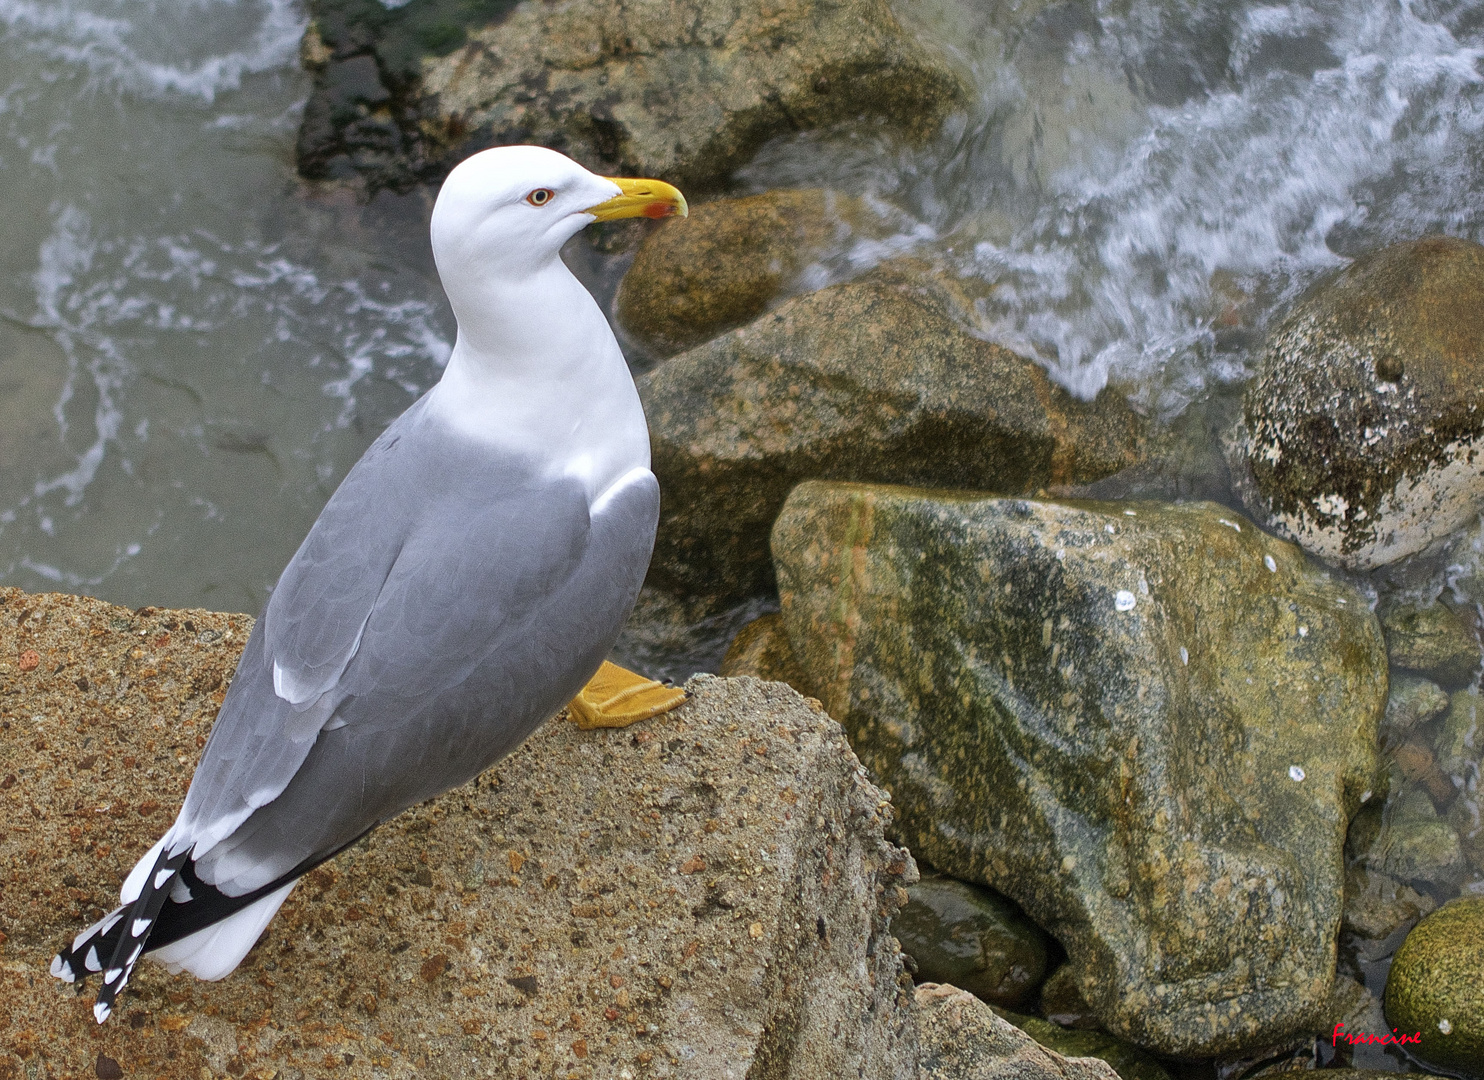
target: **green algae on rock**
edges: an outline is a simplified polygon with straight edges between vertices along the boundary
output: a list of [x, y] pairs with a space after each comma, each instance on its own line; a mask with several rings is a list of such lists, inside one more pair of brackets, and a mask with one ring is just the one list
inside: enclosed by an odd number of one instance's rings
[[1385, 995], [1385, 1012], [1389, 1025], [1406, 1034], [1420, 1033], [1420, 1044], [1408, 1047], [1423, 1061], [1438, 1068], [1464, 1071], [1466, 1075], [1484, 1076], [1484, 979], [1484, 897], [1468, 897], [1451, 901], [1421, 921], [1410, 933], [1395, 956], [1389, 972]]
[[663, 222], [646, 237], [620, 285], [616, 300], [616, 316], [623, 329], [653, 354], [665, 357], [699, 344], [759, 316], [809, 263], [862, 231], [885, 233], [887, 223], [869, 210], [861, 199], [824, 189], [775, 190], [746, 198], [724, 199], [693, 206], [689, 218]]
[[1005, 892], [1065, 946], [1086, 999], [1111, 1033], [1160, 1052], [1190, 1058], [1270, 1045], [1310, 1026], [1326, 1007], [1335, 975], [1346, 827], [1376, 773], [1376, 729], [1386, 698], [1386, 662], [1379, 625], [1359, 593], [1223, 507], [1210, 504], [1058, 503], [886, 486], [809, 482], [792, 492], [772, 536], [789, 639], [814, 688], [900, 811], [898, 835], [932, 866]]
[[1349, 567], [1370, 569], [1415, 553], [1464, 524], [1484, 504], [1484, 272], [1484, 247], [1466, 240], [1433, 236], [1369, 253], [1311, 289], [1269, 336], [1257, 376], [1245, 393], [1242, 431], [1232, 440], [1233, 472], [1250, 511], [1319, 556]]
[[917, 884], [908, 888], [909, 900], [893, 922], [892, 930], [907, 955], [917, 964], [916, 980], [952, 984], [989, 1003], [1010, 1008], [1025, 1008], [1044, 978], [1049, 942], [1044, 932], [1028, 920], [1010, 901], [991, 891], [940, 875], [924, 875]]
[[864, 117], [888, 123], [910, 140], [928, 137], [966, 97], [965, 82], [951, 65], [902, 29], [885, 0], [791, 0], [767, 5], [756, 0], [559, 0], [417, 0], [389, 11], [377, 0], [312, 0], [314, 44], [303, 51], [316, 76], [297, 144], [300, 173], [311, 179], [360, 177], [371, 187], [401, 189], [439, 179], [463, 156], [485, 147], [512, 142], [538, 143], [563, 151], [598, 172], [658, 176], [685, 186], [716, 186], [771, 136]]
[[662, 489], [661, 519], [650, 574], [650, 583], [678, 592], [721, 599], [756, 594], [772, 585], [768, 532], [789, 491], [801, 480], [816, 478], [984, 487], [1012, 494], [1109, 475], [1139, 459], [1145, 426], [1115, 392], [1084, 404], [1051, 383], [1040, 366], [964, 330], [946, 286], [916, 267], [896, 264], [854, 281], [795, 298], [750, 325], [666, 361], [637, 381], [650, 426], [654, 468]]
[[1450, 704], [1449, 696], [1432, 680], [1399, 672], [1391, 677], [1386, 709], [1380, 732], [1383, 747], [1400, 744], [1410, 732], [1446, 711]]
[[[917, 1080], [1120, 1080], [1119, 1073], [1098, 1056], [1066, 1056], [1020, 1029], [975, 996], [950, 984], [923, 983], [916, 988], [915, 997], [919, 1017], [921, 1054]], [[1168, 1080], [1167, 1075], [1148, 1076], [1124, 1073], [1121, 1080]]]
[[1172, 1080], [1169, 1071], [1154, 1058], [1137, 1047], [1101, 1031], [1070, 1029], [1039, 1017], [1022, 1015], [1005, 1009], [996, 1009], [997, 1014], [1018, 1027], [1045, 1048], [1070, 1058], [1090, 1058], [1105, 1062], [1115, 1070], [1122, 1080]]

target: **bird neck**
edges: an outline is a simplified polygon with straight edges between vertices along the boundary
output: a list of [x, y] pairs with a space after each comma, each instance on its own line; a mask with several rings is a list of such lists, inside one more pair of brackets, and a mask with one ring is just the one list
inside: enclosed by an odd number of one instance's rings
[[444, 374], [428, 401], [432, 416], [461, 434], [515, 456], [537, 461], [550, 473], [582, 476], [593, 499], [631, 468], [650, 465], [647, 428], [635, 385], [611, 329], [593, 298], [559, 260], [555, 265], [517, 281], [484, 281], [449, 294], [458, 323], [458, 337]]

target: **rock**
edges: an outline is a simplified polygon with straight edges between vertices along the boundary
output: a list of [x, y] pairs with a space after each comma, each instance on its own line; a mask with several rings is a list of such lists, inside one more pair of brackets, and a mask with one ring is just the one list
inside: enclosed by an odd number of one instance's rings
[[1418, 1058], [1433, 1067], [1477, 1072], [1484, 1061], [1484, 984], [1478, 976], [1484, 968], [1484, 897], [1466, 897], [1447, 903], [1418, 924], [1397, 952], [1390, 969], [1385, 994], [1385, 1015], [1390, 1025], [1403, 1034], [1420, 1033], [1420, 1042], [1407, 1048]]
[[1458, 687], [1470, 682], [1480, 667], [1480, 648], [1473, 633], [1460, 617], [1443, 604], [1436, 602], [1426, 607], [1402, 606], [1383, 612], [1382, 619], [1390, 661], [1394, 666], [1422, 673], [1447, 687]]
[[1432, 911], [1436, 905], [1431, 897], [1417, 891], [1398, 879], [1381, 871], [1352, 866], [1346, 873], [1342, 929], [1359, 957], [1367, 961], [1379, 960], [1392, 954], [1418, 920]]
[[1425, 790], [1413, 787], [1383, 807], [1373, 802], [1356, 814], [1350, 826], [1347, 854], [1360, 869], [1380, 872], [1405, 882], [1420, 882], [1444, 890], [1458, 886], [1466, 867], [1458, 836], [1447, 822], [1439, 818], [1431, 798]]
[[1448, 710], [1435, 744], [1438, 767], [1461, 789], [1471, 778], [1477, 775], [1480, 759], [1484, 752], [1484, 732], [1481, 727], [1484, 711], [1484, 702], [1477, 688], [1471, 687], [1455, 692], [1450, 696]]
[[792, 299], [753, 324], [673, 358], [637, 380], [649, 420], [654, 466], [662, 487], [661, 521], [649, 578], [653, 584], [682, 593], [723, 598], [766, 592], [774, 579], [768, 552], [768, 532], [789, 491], [802, 480], [819, 478], [985, 487], [1004, 492], [1023, 492], [1112, 473], [1138, 458], [1143, 424], [1115, 393], [1107, 392], [1089, 405], [1054, 387], [1038, 365], [970, 334], [958, 322], [952, 297], [932, 278], [912, 267], [894, 266], [855, 281]]
[[768, 681], [784, 682], [803, 693], [807, 693], [807, 683], [790, 647], [781, 615], [773, 613], [758, 618], [744, 626], [733, 641], [718, 672], [725, 677], [751, 676]]
[[1040, 1012], [1045, 1019], [1059, 1027], [1086, 1030], [1097, 1030], [1099, 1025], [1095, 1015], [1083, 996], [1077, 982], [1076, 971], [1071, 965], [1063, 963], [1048, 978], [1041, 988]]
[[1415, 728], [1435, 718], [1449, 708], [1449, 696], [1435, 683], [1428, 679], [1413, 675], [1399, 674], [1391, 677], [1388, 700], [1380, 731], [1382, 746], [1392, 746], [1398, 744]]
[[1005, 892], [1066, 948], [1083, 994], [1109, 1032], [1152, 1050], [1179, 1057], [1214, 1056], [1272, 1044], [1311, 1025], [1329, 998], [1335, 969], [1346, 825], [1376, 773], [1376, 730], [1387, 692], [1381, 631], [1361, 594], [1223, 507], [1211, 504], [1057, 503], [885, 486], [809, 482], [793, 491], [772, 534], [784, 619], [809, 681], [899, 809], [898, 836], [934, 867]]
[[[881, 840], [886, 804], [864, 776], [836, 724], [785, 687], [748, 680], [695, 679], [680, 710], [623, 731], [584, 732], [555, 720], [476, 782], [403, 814], [304, 880], [238, 973], [210, 984], [143, 964], [109, 1025], [93, 1024], [90, 994], [62, 993], [46, 971], [53, 949], [116, 896], [121, 876], [171, 819], [251, 622], [246, 616], [144, 609], [138, 615], [91, 599], [0, 590], [0, 863], [5, 941], [0, 956], [0, 1032], [0, 1076], [79, 1075], [103, 1052], [132, 1076], [323, 1076], [348, 1064], [386, 1076], [663, 1076], [832, 1078], [839, 1075], [915, 1078], [916, 1038], [909, 985], [886, 923], [915, 874], [909, 855]], [[25, 671], [27, 649], [42, 661]]]
[[[989, 1006], [968, 993], [953, 986], [927, 983], [917, 986], [915, 997], [919, 1016], [921, 1051], [920, 1080], [1119, 1080], [1119, 1074], [1105, 1062], [1090, 1058], [1067, 1057], [1048, 1049], [996, 1014]], [[1136, 1080], [1130, 1075], [1122, 1080]]]
[[862, 117], [883, 121], [911, 140], [927, 138], [966, 97], [965, 82], [947, 62], [903, 30], [885, 0], [742, 0], [565, 0], [561, 2], [425, 0], [388, 10], [377, 0], [311, 0], [313, 40], [302, 50], [316, 76], [298, 140], [299, 171], [309, 179], [361, 177], [372, 187], [402, 188], [439, 179], [461, 157], [488, 146], [516, 141], [551, 146], [608, 175], [657, 176], [685, 186], [716, 186], [775, 134], [826, 126]]
[[1258, 373], [1244, 397], [1243, 430], [1233, 438], [1234, 473], [1250, 512], [1315, 553], [1348, 567], [1370, 569], [1415, 553], [1474, 517], [1484, 499], [1484, 477], [1478, 447], [1484, 416], [1484, 247], [1466, 240], [1434, 236], [1369, 253], [1312, 288], [1269, 335]]
[[655, 356], [670, 356], [760, 316], [783, 289], [796, 281], [805, 267], [844, 245], [863, 230], [867, 235], [886, 233], [886, 222], [855, 197], [823, 189], [780, 190], [743, 198], [721, 199], [693, 207], [689, 218], [663, 222], [648, 234], [621, 282], [616, 299], [616, 315], [622, 328]]
[[893, 922], [892, 930], [907, 955], [916, 963], [915, 977], [919, 982], [952, 983], [986, 1002], [1010, 1008], [1022, 1007], [1031, 999], [1044, 978], [1049, 944], [1045, 934], [1022, 914], [1014, 904], [997, 894], [947, 877], [927, 875], [908, 890], [910, 899]]
[[1037, 1017], [1020, 1015], [1006, 1010], [998, 1010], [1001, 1016], [1017, 1026], [1043, 1046], [1064, 1056], [1091, 1058], [1105, 1062], [1117, 1071], [1122, 1080], [1173, 1080], [1169, 1072], [1155, 1059], [1140, 1049], [1103, 1032], [1088, 1030], [1071, 1030]]

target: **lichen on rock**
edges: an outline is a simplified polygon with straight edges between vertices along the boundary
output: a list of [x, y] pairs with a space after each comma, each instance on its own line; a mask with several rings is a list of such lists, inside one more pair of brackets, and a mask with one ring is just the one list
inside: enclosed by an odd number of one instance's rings
[[1467, 240], [1433, 236], [1371, 252], [1312, 288], [1269, 335], [1257, 375], [1245, 394], [1242, 428], [1231, 440], [1234, 473], [1250, 512], [1317, 554], [1348, 567], [1372, 569], [1419, 551], [1458, 528], [1484, 505], [1484, 249]]
[[791, 494], [772, 534], [785, 622], [810, 683], [900, 811], [898, 835], [934, 867], [1005, 892], [1065, 946], [1085, 998], [1110, 1032], [1150, 1049], [1185, 1057], [1227, 1054], [1277, 1043], [1322, 1016], [1335, 976], [1346, 826], [1376, 775], [1376, 731], [1387, 693], [1381, 629], [1361, 594], [1224, 507], [1209, 504], [1059, 503], [885, 486], [808, 482]]

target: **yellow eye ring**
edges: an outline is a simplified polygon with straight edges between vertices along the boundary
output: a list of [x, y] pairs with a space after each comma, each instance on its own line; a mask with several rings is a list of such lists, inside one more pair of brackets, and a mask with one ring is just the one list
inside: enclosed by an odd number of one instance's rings
[[545, 205], [551, 201], [555, 196], [555, 192], [550, 189], [544, 188], [540, 188], [532, 191], [525, 197], [525, 201], [533, 206], [540, 207]]

